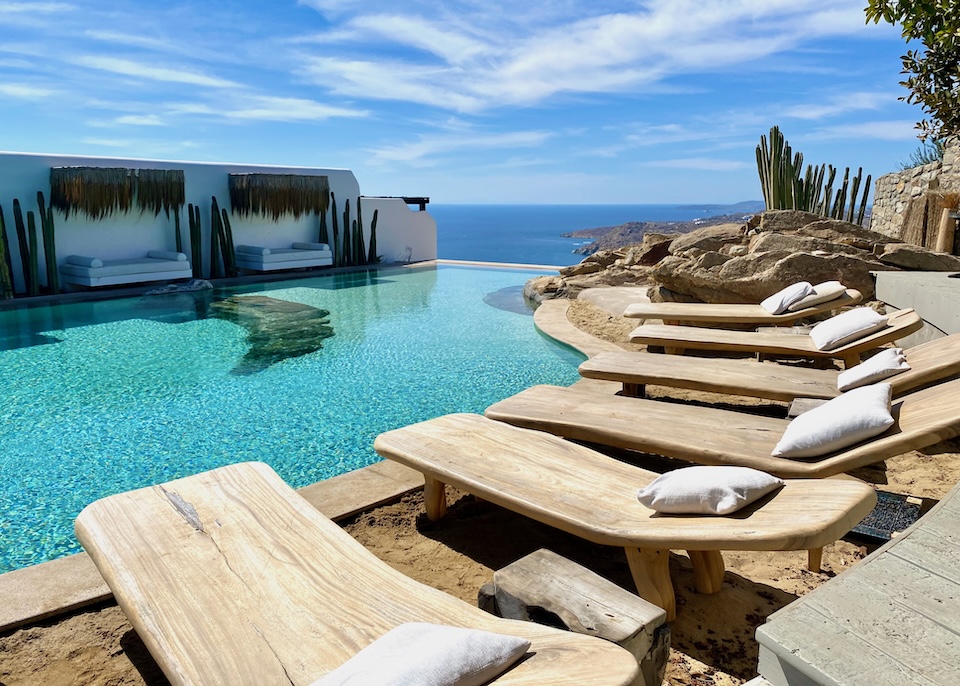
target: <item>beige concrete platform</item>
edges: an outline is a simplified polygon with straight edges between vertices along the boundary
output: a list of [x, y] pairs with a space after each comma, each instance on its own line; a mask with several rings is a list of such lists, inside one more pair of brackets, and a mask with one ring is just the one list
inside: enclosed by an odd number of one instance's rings
[[[111, 599], [112, 595], [90, 558], [84, 552], [0, 575], [0, 633]], [[404, 494], [423, 486], [423, 476], [418, 472], [394, 462], [382, 462], [307, 486], [297, 491], [321, 513], [335, 521], [399, 498]]]
[[648, 286], [597, 287], [584, 290], [579, 293], [578, 299], [587, 301], [607, 311], [616, 316], [623, 316], [625, 309], [630, 305], [636, 303], [649, 303], [650, 301], [647, 295]]

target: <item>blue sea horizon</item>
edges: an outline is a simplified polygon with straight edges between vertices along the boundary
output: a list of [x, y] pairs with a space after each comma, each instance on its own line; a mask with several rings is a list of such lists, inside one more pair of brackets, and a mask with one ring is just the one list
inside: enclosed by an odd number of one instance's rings
[[481, 205], [431, 204], [427, 207], [437, 223], [438, 258], [448, 259], [563, 266], [575, 264], [583, 259], [583, 255], [575, 254], [574, 250], [593, 241], [588, 238], [564, 238], [562, 234], [579, 230], [618, 225], [632, 221], [686, 221], [742, 211], [749, 214], [741, 205], [697, 204], [556, 205]]

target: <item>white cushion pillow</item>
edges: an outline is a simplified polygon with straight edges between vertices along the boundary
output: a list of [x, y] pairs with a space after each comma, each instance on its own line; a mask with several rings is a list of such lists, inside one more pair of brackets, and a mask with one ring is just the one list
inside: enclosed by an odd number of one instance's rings
[[325, 243], [309, 242], [296, 242], [292, 243], [292, 249], [309, 250], [326, 251], [330, 250], [329, 245]]
[[242, 245], [237, 245], [234, 249], [235, 253], [239, 253], [263, 256], [271, 255], [271, 249], [258, 246]]
[[763, 300], [760, 305], [764, 310], [772, 314], [780, 314], [786, 311], [789, 306], [805, 297], [814, 293], [813, 288], [809, 282], [799, 282], [786, 287]]
[[880, 314], [868, 307], [859, 307], [847, 311], [819, 323], [810, 330], [809, 334], [818, 350], [829, 351], [881, 329], [887, 325], [887, 317]]
[[842, 392], [865, 385], [878, 382], [911, 369], [902, 348], [889, 348], [878, 353], [861, 363], [844, 371], [838, 375], [838, 390]]
[[156, 259], [160, 259], [174, 261], [187, 261], [187, 255], [180, 252], [170, 251], [150, 250], [147, 254], [148, 257]]
[[99, 268], [103, 267], [103, 261], [98, 258], [75, 255], [70, 255], [65, 258], [65, 263], [92, 268]]
[[400, 686], [479, 686], [488, 682], [506, 670], [528, 651], [531, 642], [518, 637], [471, 629], [423, 623], [405, 623], [392, 629], [325, 676], [313, 682], [310, 686], [357, 686], [361, 685]]
[[852, 445], [883, 432], [895, 422], [890, 412], [892, 389], [890, 384], [881, 383], [854, 389], [794, 418], [787, 427], [772, 453], [773, 456], [795, 458], [821, 456]]
[[839, 298], [846, 291], [846, 287], [839, 281], [828, 281], [813, 286], [813, 293], [795, 302], [788, 307], [788, 311], [796, 311], [810, 307]]
[[751, 503], [784, 484], [782, 480], [767, 473], [747, 467], [731, 466], [696, 466], [678, 469], [661, 475], [646, 487], [638, 491], [638, 500], [644, 505], [660, 513], [730, 514]]

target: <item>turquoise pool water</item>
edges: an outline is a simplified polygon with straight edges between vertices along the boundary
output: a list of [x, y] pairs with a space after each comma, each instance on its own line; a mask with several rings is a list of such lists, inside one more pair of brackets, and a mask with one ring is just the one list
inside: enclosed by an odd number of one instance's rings
[[[449, 412], [482, 412], [489, 404], [537, 383], [571, 384], [577, 377], [578, 355], [538, 333], [519, 298], [519, 287], [537, 272], [440, 266], [436, 268], [388, 270], [281, 282], [196, 295], [179, 294], [0, 312], [0, 363], [0, 573], [79, 551], [72, 532], [73, 519], [87, 503], [104, 496], [244, 460], [264, 460], [295, 488], [378, 461], [371, 445], [377, 433]], [[317, 336], [323, 348], [294, 357], [250, 363], [249, 317], [239, 323], [216, 315], [211, 301], [231, 297], [242, 306], [248, 296], [263, 296], [279, 307], [284, 334], [261, 331], [253, 346], [270, 350], [274, 342], [317, 331], [315, 307], [327, 311], [332, 337]]]

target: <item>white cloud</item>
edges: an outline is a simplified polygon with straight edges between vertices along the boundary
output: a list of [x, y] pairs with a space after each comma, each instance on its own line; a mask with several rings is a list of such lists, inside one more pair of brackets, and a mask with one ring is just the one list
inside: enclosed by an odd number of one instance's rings
[[131, 141], [128, 140], [112, 139], [87, 137], [81, 140], [82, 143], [89, 145], [113, 148], [128, 148], [132, 146]]
[[167, 124], [157, 115], [149, 114], [151, 115], [127, 115], [116, 118], [115, 123], [123, 125], [150, 126], [163, 126]]
[[28, 13], [32, 14], [39, 13], [49, 14], [51, 13], [68, 12], [76, 9], [73, 5], [65, 3], [49, 2], [0, 2], [0, 14], [9, 13]]
[[783, 116], [809, 120], [817, 120], [850, 112], [864, 110], [877, 110], [886, 105], [896, 102], [897, 95], [884, 92], [855, 92], [846, 94], [830, 96], [820, 102], [789, 106], [782, 111]]
[[418, 141], [394, 146], [387, 146], [371, 150], [376, 161], [386, 162], [424, 163], [424, 159], [457, 151], [529, 147], [536, 147], [542, 144], [552, 136], [550, 132], [534, 131], [517, 131], [504, 133], [486, 134], [454, 135], [420, 136]]
[[168, 50], [174, 48], [173, 44], [159, 39], [138, 35], [113, 31], [99, 30], [86, 30], [84, 35], [98, 41], [139, 47], [151, 49]]
[[337, 117], [364, 117], [368, 115], [367, 111], [363, 110], [332, 106], [305, 99], [261, 96], [244, 98], [244, 102], [250, 102], [249, 106], [223, 110], [221, 114], [227, 118], [272, 121], [313, 121]]
[[653, 167], [683, 169], [711, 171], [735, 171], [749, 167], [748, 163], [740, 161], [710, 158], [682, 158], [680, 159], [659, 160], [647, 161], [641, 164], [644, 166]]
[[159, 67], [125, 59], [88, 55], [79, 57], [73, 60], [75, 64], [113, 73], [149, 80], [165, 82], [180, 83], [209, 87], [226, 88], [238, 87], [241, 85], [231, 81], [208, 76], [180, 68]]
[[52, 89], [37, 87], [24, 84], [8, 83], [0, 83], [0, 95], [29, 100], [43, 99], [52, 96], [57, 92]]
[[874, 139], [890, 141], [906, 141], [916, 139], [918, 132], [915, 127], [916, 121], [898, 120], [889, 121], [869, 121], [852, 124], [847, 124], [820, 128], [807, 135], [806, 138], [812, 140], [859, 139]]

